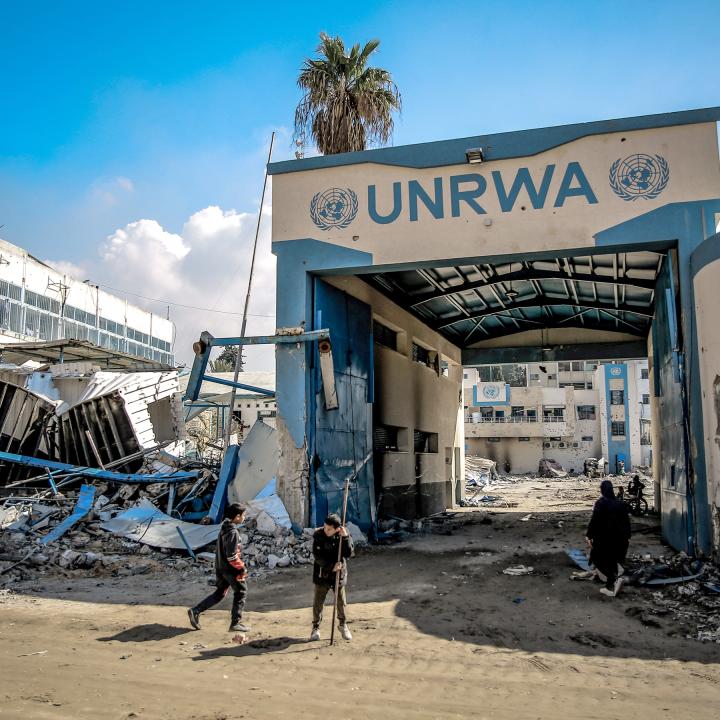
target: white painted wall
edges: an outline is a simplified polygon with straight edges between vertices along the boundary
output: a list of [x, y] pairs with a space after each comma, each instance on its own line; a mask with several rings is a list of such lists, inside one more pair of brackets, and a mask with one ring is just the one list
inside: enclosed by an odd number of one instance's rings
[[720, 259], [707, 265], [698, 272], [694, 281], [694, 290], [700, 370], [700, 380], [703, 398], [702, 403], [703, 429], [710, 519], [712, 524], [713, 545], [716, 561], [720, 553], [720, 324], [717, 320], [716, 310], [720, 305]]

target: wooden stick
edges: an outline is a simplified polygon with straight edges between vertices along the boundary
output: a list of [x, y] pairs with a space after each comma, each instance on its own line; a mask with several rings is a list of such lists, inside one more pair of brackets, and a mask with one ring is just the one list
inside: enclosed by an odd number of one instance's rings
[[[342, 569], [336, 572], [335, 581], [335, 586], [333, 612], [332, 617], [330, 645], [332, 646], [334, 642], [335, 623], [342, 573]], [[341, 526], [345, 528], [350, 478], [346, 478], [344, 486], [344, 490], [342, 516]], [[338, 554], [337, 563], [342, 562], [342, 546], [343, 538], [341, 535], [338, 546]]]

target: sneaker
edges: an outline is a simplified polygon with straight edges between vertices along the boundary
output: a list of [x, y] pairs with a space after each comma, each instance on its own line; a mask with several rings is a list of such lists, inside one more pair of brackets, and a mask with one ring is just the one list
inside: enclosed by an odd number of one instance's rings
[[624, 579], [620, 577], [618, 578], [617, 578], [614, 584], [614, 595], [616, 598], [622, 588], [624, 583]]
[[229, 632], [239, 632], [243, 633], [248, 632], [251, 628], [238, 621], [231, 623], [229, 628]]
[[347, 625], [343, 624], [344, 625], [339, 625], [339, 629], [342, 637], [344, 640], [348, 641], [352, 640], [352, 635]]
[[315, 627], [313, 627], [311, 632], [310, 641], [319, 641], [321, 638], [319, 628]]
[[196, 630], [200, 630], [201, 628], [199, 621], [199, 614], [194, 608], [190, 608], [187, 612], [191, 626]]
[[604, 587], [600, 589], [600, 593], [606, 596], [611, 597], [615, 597], [615, 593], [614, 591]]

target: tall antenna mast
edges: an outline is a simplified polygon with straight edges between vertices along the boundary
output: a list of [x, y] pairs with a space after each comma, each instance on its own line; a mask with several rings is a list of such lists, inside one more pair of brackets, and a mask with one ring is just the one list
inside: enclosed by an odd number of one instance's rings
[[[248, 311], [252, 285], [255, 261], [260, 227], [263, 211], [268, 175], [267, 170], [267, 166], [270, 162], [274, 143], [275, 132], [273, 131], [271, 137], [264, 177], [260, 206], [258, 214], [246, 296], [245, 301], [240, 336], [244, 338], [246, 330]], [[225, 431], [224, 446], [225, 452], [229, 446], [232, 427], [232, 422], [237, 389], [234, 385], [231, 392], [228, 422]], [[243, 355], [243, 346], [239, 345], [237, 355], [235, 361], [233, 381], [237, 384], [239, 373], [244, 368]]]

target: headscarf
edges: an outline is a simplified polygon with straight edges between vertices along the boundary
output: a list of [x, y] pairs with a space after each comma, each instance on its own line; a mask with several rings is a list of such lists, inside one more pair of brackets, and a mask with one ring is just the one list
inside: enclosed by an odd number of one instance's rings
[[600, 491], [602, 496], [608, 499], [614, 500], [615, 496], [613, 486], [611, 480], [602, 480], [600, 487]]

